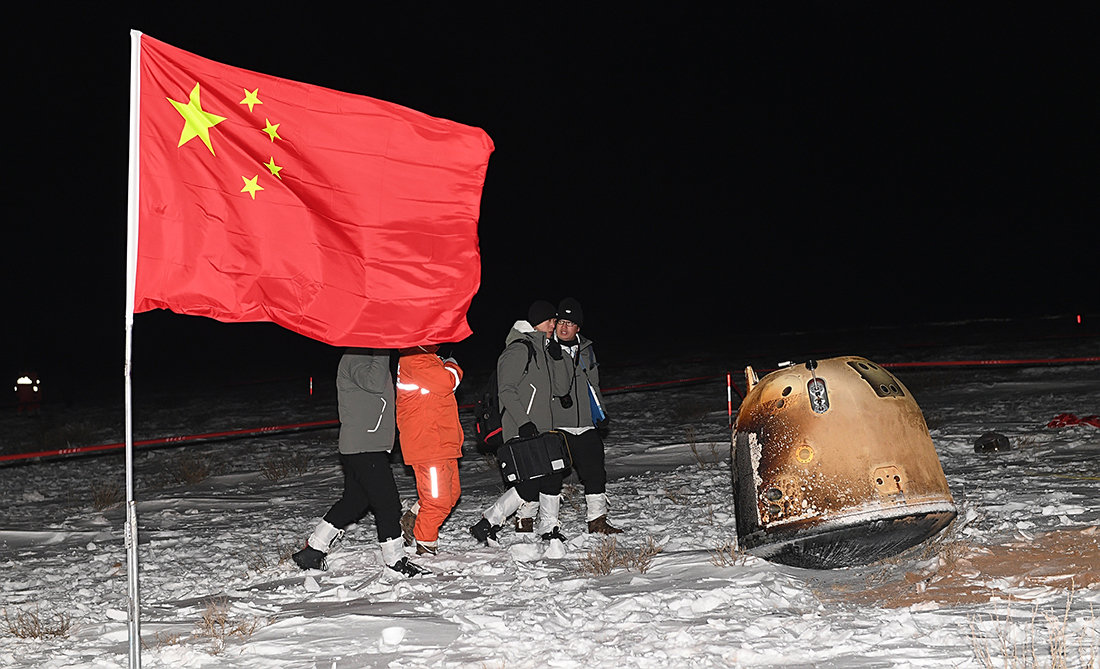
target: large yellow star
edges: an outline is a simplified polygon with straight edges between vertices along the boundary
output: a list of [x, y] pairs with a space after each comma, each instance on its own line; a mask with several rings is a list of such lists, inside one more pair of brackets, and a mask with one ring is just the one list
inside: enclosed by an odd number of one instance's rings
[[247, 104], [249, 108], [250, 114], [253, 110], [255, 104], [264, 104], [258, 97], [258, 88], [252, 91], [245, 90], [245, 98], [238, 104]]
[[197, 82], [190, 94], [189, 100], [186, 104], [168, 98], [168, 100], [182, 116], [185, 122], [178, 145], [180, 148], [187, 142], [196, 137], [200, 138], [213, 155], [214, 151], [211, 144], [209, 133], [209, 129], [227, 119], [205, 111], [201, 108], [200, 95], [200, 88]]
[[278, 134], [278, 129], [281, 124], [271, 124], [269, 120], [265, 118], [266, 127], [262, 130], [269, 135], [273, 143], [277, 139], [283, 139]]
[[272, 156], [269, 163], [264, 163], [265, 167], [267, 167], [272, 175], [275, 176], [281, 180], [281, 176], [279, 173], [283, 168], [282, 166], [278, 166], [275, 162]]
[[241, 190], [241, 192], [248, 192], [254, 201], [257, 193], [255, 192], [264, 190], [264, 188], [258, 185], [258, 174], [251, 179], [242, 176], [245, 185]]

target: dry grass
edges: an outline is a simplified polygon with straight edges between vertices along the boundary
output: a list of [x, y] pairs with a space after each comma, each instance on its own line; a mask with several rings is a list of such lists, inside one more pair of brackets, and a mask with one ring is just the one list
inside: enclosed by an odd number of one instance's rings
[[292, 559], [292, 555], [303, 547], [301, 543], [291, 543], [289, 544], [281, 544], [278, 548], [278, 560], [277, 564], [281, 566], [291, 561]]
[[256, 630], [270, 622], [265, 619], [253, 618], [246, 620], [237, 620], [231, 619], [228, 601], [224, 598], [216, 598], [209, 601], [205, 609], [193, 635], [197, 639], [210, 641], [212, 654], [218, 655], [225, 651], [228, 644], [235, 639], [246, 642]]
[[562, 504], [563, 508], [569, 508], [580, 514], [584, 514], [586, 510], [586, 503], [583, 486], [573, 481], [568, 483], [563, 483], [561, 495]]
[[273, 455], [265, 459], [261, 466], [262, 475], [270, 481], [277, 482], [295, 476], [300, 476], [306, 473], [309, 469], [312, 461], [309, 455], [304, 453], [298, 453], [290, 455]]
[[500, 472], [500, 463], [494, 452], [489, 453], [483, 453], [481, 459], [474, 461], [479, 464], [481, 471], [487, 471]]
[[1100, 660], [1100, 632], [1094, 612], [1086, 622], [1085, 631], [1080, 636], [1070, 631], [1070, 613], [1073, 596], [1071, 589], [1061, 616], [1051, 611], [1039, 611], [1038, 606], [1033, 607], [1030, 618], [1023, 626], [1012, 619], [1011, 610], [1007, 610], [1003, 618], [978, 616], [970, 618], [970, 642], [975, 656], [981, 665], [988, 668], [1027, 669], [1096, 669]]
[[199, 621], [190, 635], [176, 632], [158, 632], [150, 638], [142, 639], [142, 646], [147, 649], [151, 647], [158, 648], [181, 645], [189, 643], [209, 643], [209, 653], [215, 655], [222, 655], [233, 641], [246, 642], [258, 629], [271, 623], [271, 619], [262, 618], [236, 619], [231, 616], [229, 603], [225, 597], [209, 599]]
[[92, 426], [86, 423], [76, 423], [44, 427], [37, 437], [38, 445], [40, 450], [53, 450], [71, 447], [87, 445], [94, 442], [96, 433]]
[[718, 567], [730, 567], [743, 565], [745, 563], [748, 553], [741, 549], [736, 542], [731, 541], [720, 545], [709, 551], [711, 554], [711, 563]]
[[669, 490], [667, 489], [662, 492], [666, 498], [675, 505], [687, 507], [689, 506], [689, 500], [687, 496], [678, 490]]
[[301, 549], [303, 544], [299, 543], [284, 543], [275, 547], [274, 555], [266, 551], [264, 546], [254, 546], [241, 557], [248, 571], [255, 572], [261, 572], [271, 568], [279, 568], [291, 561], [293, 553]]
[[43, 639], [67, 637], [71, 631], [72, 623], [71, 616], [63, 611], [45, 616], [41, 613], [40, 607], [36, 605], [34, 611], [17, 611], [14, 615], [4, 608], [4, 628], [9, 635], [24, 639]]
[[664, 548], [648, 536], [645, 543], [638, 548], [633, 550], [621, 548], [615, 538], [609, 537], [603, 540], [580, 560], [574, 570], [577, 575], [598, 577], [607, 575], [617, 568], [622, 568], [644, 574], [649, 570], [655, 558]]
[[723, 464], [728, 454], [728, 450], [724, 448], [720, 450], [717, 444], [713, 443], [708, 444], [705, 451], [698, 445], [694, 429], [693, 427], [689, 426], [685, 428], [688, 444], [699, 467], [704, 469]]
[[172, 482], [178, 484], [184, 483], [191, 484], [203, 481], [213, 473], [213, 467], [208, 460], [194, 453], [183, 452], [175, 455], [168, 463], [164, 472]]
[[[154, 645], [151, 647], [160, 648], [170, 646], [181, 645], [186, 639], [183, 634], [179, 633], [165, 632], [158, 632], [153, 635]], [[149, 649], [150, 645], [143, 638], [141, 643], [143, 648]]]
[[1012, 443], [1013, 447], [1017, 449], [1023, 449], [1032, 448], [1043, 444], [1038, 435], [1029, 435], [1019, 436], [1014, 439]]
[[110, 482], [104, 483], [94, 483], [91, 488], [93, 509], [100, 511], [117, 507], [124, 501], [124, 490], [122, 485]]

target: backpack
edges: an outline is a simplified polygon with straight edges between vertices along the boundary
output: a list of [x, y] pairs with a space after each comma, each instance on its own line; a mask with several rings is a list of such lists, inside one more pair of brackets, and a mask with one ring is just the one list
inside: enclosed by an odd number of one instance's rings
[[[478, 395], [475, 406], [475, 418], [476, 442], [479, 452], [486, 453], [493, 453], [503, 444], [502, 427], [502, 409], [499, 401], [497, 372], [495, 366], [489, 378]], [[534, 345], [526, 339], [521, 339], [528, 349], [527, 364], [524, 369], [525, 374], [528, 369], [531, 361], [535, 355]]]

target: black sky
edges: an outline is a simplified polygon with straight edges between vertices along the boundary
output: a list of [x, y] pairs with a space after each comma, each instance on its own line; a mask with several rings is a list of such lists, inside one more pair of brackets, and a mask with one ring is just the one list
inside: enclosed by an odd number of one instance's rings
[[[951, 320], [1100, 312], [1100, 283], [1095, 269], [1100, 166], [1099, 8], [1093, 3], [942, 3], [822, 2], [720, 7], [721, 2], [640, 9], [636, 6], [416, 3], [403, 10], [372, 7], [277, 10], [198, 8], [84, 9], [83, 17], [47, 9], [19, 9], [5, 30], [6, 283], [10, 289], [3, 348], [5, 374], [29, 368], [66, 377], [121, 373], [122, 355], [130, 28], [226, 64], [370, 96], [485, 129], [496, 143], [485, 184], [480, 229], [484, 281], [470, 313], [474, 344], [493, 349], [532, 299], [576, 296], [587, 309], [586, 331], [597, 340], [676, 338], [702, 333], [771, 333]], [[135, 325], [135, 365], [187, 370], [198, 360], [275, 366], [316, 347], [272, 326], [231, 326], [166, 314], [138, 314]]]

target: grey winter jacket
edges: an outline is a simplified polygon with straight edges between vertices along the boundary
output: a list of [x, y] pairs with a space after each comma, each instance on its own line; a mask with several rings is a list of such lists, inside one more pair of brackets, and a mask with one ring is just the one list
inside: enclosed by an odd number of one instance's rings
[[553, 428], [571, 428], [589, 429], [594, 426], [589, 391], [590, 385], [598, 404], [606, 410], [600, 386], [599, 372], [592, 341], [577, 334], [577, 349], [575, 357], [566, 352], [563, 357], [566, 362], [571, 384], [568, 391], [574, 401], [570, 407], [563, 407], [559, 401], [553, 404]]
[[381, 349], [348, 348], [339, 362], [336, 382], [338, 393], [338, 407], [341, 426], [338, 440], [339, 452], [347, 455], [366, 452], [387, 452], [393, 449], [395, 437], [395, 391], [390, 369], [390, 351]]
[[506, 441], [518, 436], [520, 425], [532, 421], [542, 433], [552, 428], [551, 403], [566, 391], [570, 382], [571, 364], [563, 354], [563, 360], [554, 360], [548, 354], [546, 348], [546, 334], [534, 330], [526, 320], [516, 321], [506, 340], [506, 345], [497, 362], [498, 397], [502, 412], [502, 437]]

